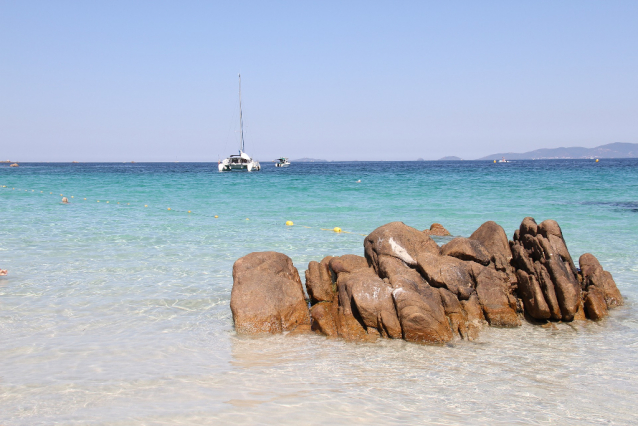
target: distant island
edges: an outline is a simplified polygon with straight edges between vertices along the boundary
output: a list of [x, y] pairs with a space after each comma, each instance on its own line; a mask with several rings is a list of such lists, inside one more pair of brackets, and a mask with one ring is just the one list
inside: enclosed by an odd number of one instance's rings
[[[502, 158], [509, 160], [549, 159], [583, 159], [606, 158], [638, 158], [638, 144], [634, 143], [628, 143], [616, 142], [592, 148], [576, 147], [564, 147], [549, 149], [540, 149], [523, 153], [500, 153], [494, 154], [477, 159], [479, 160], [498, 160]], [[457, 157], [446, 157], [440, 160], [442, 160]]]
[[324, 159], [320, 159], [308, 158], [305, 157], [303, 158], [291, 160], [291, 162], [328, 162], [328, 161]]
[[455, 156], [447, 156], [442, 158], [441, 158], [437, 161], [463, 161], [463, 159], [459, 157]]

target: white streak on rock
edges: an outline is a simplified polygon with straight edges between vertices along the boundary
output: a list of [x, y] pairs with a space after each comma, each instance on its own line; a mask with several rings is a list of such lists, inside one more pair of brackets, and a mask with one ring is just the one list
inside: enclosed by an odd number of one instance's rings
[[388, 241], [393, 251], [396, 256], [407, 264], [411, 266], [416, 265], [416, 262], [402, 246], [395, 242], [393, 238], [390, 238]]

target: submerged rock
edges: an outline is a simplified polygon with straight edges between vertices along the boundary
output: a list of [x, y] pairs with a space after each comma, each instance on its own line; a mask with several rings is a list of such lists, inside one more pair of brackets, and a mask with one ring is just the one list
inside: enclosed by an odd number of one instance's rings
[[580, 271], [576, 268], [563, 237], [562, 230], [556, 221], [547, 220], [539, 224], [528, 216], [514, 233], [513, 240], [509, 242], [502, 227], [491, 221], [484, 223], [469, 238], [457, 237], [440, 247], [428, 236], [444, 228], [433, 225], [429, 231], [419, 231], [400, 222], [393, 222], [373, 230], [364, 240], [364, 256], [346, 255], [310, 262], [306, 274], [306, 288], [311, 306], [307, 305], [297, 270], [287, 256], [275, 252], [252, 253], [238, 260], [233, 267], [234, 284], [231, 299], [231, 308], [237, 332], [251, 334], [309, 330], [332, 338], [337, 337], [351, 341], [370, 342], [380, 338], [392, 338], [427, 344], [443, 344], [456, 339], [475, 340], [483, 326], [518, 327], [524, 317], [534, 323], [551, 321], [600, 320], [608, 315], [608, 310], [624, 302], [610, 273], [605, 271], [593, 255], [585, 254], [579, 258]]
[[451, 233], [442, 225], [438, 223], [433, 223], [430, 227], [429, 229], [423, 231], [423, 233], [428, 234], [426, 235], [443, 236], [451, 236]]

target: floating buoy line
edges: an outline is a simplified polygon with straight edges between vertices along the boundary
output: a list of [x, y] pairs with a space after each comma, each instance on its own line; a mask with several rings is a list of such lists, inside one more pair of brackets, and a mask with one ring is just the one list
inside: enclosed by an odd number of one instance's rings
[[[339, 227], [329, 228], [324, 228], [317, 226], [295, 225], [293, 221], [289, 220], [283, 224], [287, 227], [299, 227], [309, 229], [315, 229], [324, 231], [328, 231], [339, 234], [352, 234], [366, 236], [368, 235], [355, 232], [341, 230], [343, 229]], [[194, 213], [190, 210], [181, 210], [168, 207], [164, 211], [164, 207], [156, 207], [153, 209], [174, 213], [184, 213], [188, 215], [192, 215], [208, 217], [218, 219], [220, 215], [213, 215], [197, 213]], [[0, 185], [0, 189], [7, 190], [16, 190], [21, 192], [23, 191], [29, 193], [28, 189], [22, 189], [14, 187], [9, 188], [7, 185]], [[114, 201], [114, 204], [122, 206], [124, 205], [131, 206], [130, 202], [123, 203], [125, 202]], [[95, 199], [97, 203], [103, 202], [109, 205], [111, 200]], [[44, 190], [40, 190], [39, 193], [35, 190], [31, 188], [31, 193], [35, 194], [45, 194]], [[61, 193], [60, 196], [68, 200], [69, 197]], [[91, 201], [86, 198], [88, 197], [83, 197], [81, 201]], [[149, 208], [149, 204], [143, 204], [144, 208]], [[51, 190], [48, 195], [52, 195], [54, 194]], [[250, 221], [250, 218], [245, 218], [245, 221]], [[74, 199], [73, 194], [69, 198]]]

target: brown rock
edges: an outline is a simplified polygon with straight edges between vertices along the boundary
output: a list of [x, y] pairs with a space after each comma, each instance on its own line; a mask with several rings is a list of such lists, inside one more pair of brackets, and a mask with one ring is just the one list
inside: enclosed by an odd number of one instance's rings
[[530, 217], [525, 217], [527, 218], [524, 218], [521, 224], [519, 229], [520, 231], [520, 237], [521, 239], [524, 235], [528, 234], [532, 236], [536, 236], [538, 226], [535, 221], [534, 218]]
[[555, 220], [548, 219], [542, 222], [538, 227], [538, 231], [550, 244], [553, 252], [558, 254], [562, 259], [563, 261], [568, 263], [570, 269], [575, 276], [577, 271], [572, 258], [568, 250], [560, 227]]
[[359, 319], [355, 317], [355, 311], [353, 311], [350, 299], [342, 285], [336, 297], [337, 311], [335, 324], [336, 323], [338, 335], [348, 341], [357, 341], [362, 342], [375, 340], [369, 336], [365, 328]]
[[378, 274], [381, 278], [386, 279], [391, 283], [392, 282], [390, 278], [396, 275], [400, 275], [407, 269], [411, 269], [401, 260], [392, 256], [380, 255], [378, 258]]
[[413, 267], [416, 265], [416, 258], [419, 253], [426, 252], [439, 254], [439, 246], [428, 236], [414, 228], [408, 226], [400, 222], [392, 222], [376, 229], [366, 237], [364, 242], [365, 256], [378, 273], [378, 256], [383, 255], [395, 257], [401, 260], [406, 264]]
[[523, 301], [526, 313], [531, 317], [537, 320], [549, 319], [552, 316], [550, 310], [545, 300], [540, 286], [534, 275], [528, 275], [524, 270], [517, 270], [518, 280], [518, 293]]
[[473, 293], [468, 300], [461, 300], [460, 302], [463, 309], [466, 314], [467, 322], [467, 336], [468, 340], [475, 340], [478, 336], [481, 329], [486, 322], [485, 318], [476, 293]]
[[326, 257], [319, 263], [315, 261], [310, 262], [305, 273], [306, 281], [306, 289], [312, 304], [314, 304], [320, 301], [332, 301], [336, 288], [333, 282], [331, 273], [329, 269], [329, 263], [332, 257]]
[[589, 288], [591, 286], [595, 286], [602, 290], [604, 298], [609, 308], [611, 308], [622, 305], [624, 302], [623, 298], [619, 291], [611, 274], [603, 269], [596, 257], [589, 253], [585, 253], [578, 259], [585, 288]]
[[598, 269], [602, 269], [602, 267], [597, 259], [593, 254], [589, 253], [584, 253], [579, 259], [579, 264], [581, 271], [581, 273], [585, 278], [589, 276], [594, 274]]
[[319, 302], [311, 307], [310, 311], [312, 318], [312, 330], [329, 337], [338, 337], [338, 333], [336, 321], [337, 311], [337, 305], [332, 302]]
[[339, 336], [348, 341], [362, 342], [374, 341], [377, 337], [369, 335], [361, 323], [353, 316], [352, 311], [348, 311], [341, 305], [339, 304], [336, 322]]
[[520, 229], [516, 229], [513, 235], [513, 241], [515, 242], [520, 240]]
[[516, 283], [516, 272], [511, 264], [512, 258], [512, 252], [504, 230], [500, 225], [492, 221], [487, 221], [471, 234], [470, 239], [480, 242], [490, 255], [494, 268], [498, 271], [502, 271], [506, 273], [509, 281], [512, 285]]
[[508, 264], [512, 256], [509, 245], [507, 236], [503, 228], [493, 221], [488, 221], [481, 225], [469, 238], [480, 242], [487, 251], [489, 253], [493, 256], [501, 256]]
[[534, 264], [527, 253], [527, 252], [520, 241], [517, 241], [512, 244], [511, 248], [511, 252], [513, 256], [512, 262], [517, 269], [521, 269], [530, 274], [534, 273]]
[[479, 324], [484, 324], [486, 321], [483, 311], [478, 298], [478, 295], [474, 292], [469, 299], [464, 301], [460, 301], [461, 304], [468, 317], [468, 321], [472, 322], [476, 322]]
[[293, 265], [292, 260], [284, 254], [273, 252], [253, 252], [237, 260], [233, 266], [233, 285], [230, 304], [236, 331], [241, 334], [280, 333], [284, 331], [290, 331], [300, 325], [310, 325], [310, 317], [301, 282], [297, 269]]
[[471, 262], [465, 262], [459, 259], [449, 256], [443, 256], [426, 252], [420, 254], [417, 258], [417, 268], [430, 284], [436, 287], [442, 287], [459, 296], [460, 299], [467, 299], [473, 291], [474, 283], [472, 276]]
[[438, 289], [441, 296], [442, 303], [444, 308], [445, 314], [449, 319], [449, 321], [453, 334], [459, 336], [464, 339], [468, 339], [468, 334], [467, 315], [463, 309], [457, 297], [448, 290], [442, 288]]
[[574, 317], [574, 315], [578, 309], [581, 292], [580, 286], [573, 274], [568, 270], [563, 262], [559, 258], [552, 257], [546, 264], [548, 271], [553, 283], [557, 298], [561, 311], [562, 321], [571, 321]]
[[440, 236], [450, 236], [451, 234], [448, 230], [438, 223], [433, 223], [430, 228], [429, 230], [422, 231], [425, 233], [429, 235]]
[[591, 286], [588, 290], [584, 303], [585, 307], [585, 311], [588, 318], [595, 321], [598, 321], [608, 315], [607, 307], [602, 290], [595, 286]]
[[441, 305], [437, 305], [428, 300], [415, 291], [402, 288], [395, 288], [392, 293], [396, 309], [402, 329], [403, 338], [407, 341], [419, 343], [438, 344], [446, 343], [452, 339], [453, 335], [443, 309]]
[[543, 265], [538, 262], [534, 264], [536, 274], [546, 302], [550, 311], [550, 318], [554, 320], [560, 320], [562, 316], [559, 303], [556, 295], [554, 285], [549, 274]]
[[361, 269], [370, 269], [370, 267], [367, 260], [363, 257], [351, 254], [347, 254], [339, 257], [334, 257], [330, 260], [329, 264], [331, 269], [337, 274], [345, 272], [349, 273]]
[[428, 284], [419, 272], [409, 267], [400, 259], [390, 256], [381, 255], [378, 259], [380, 271], [385, 279], [393, 288], [392, 296], [399, 321], [403, 338], [410, 341], [425, 343], [437, 343], [451, 339], [452, 335], [439, 292]]
[[[491, 259], [494, 264], [494, 268], [501, 271], [508, 271], [509, 274], [510, 269], [513, 273], [513, 270], [510, 265], [510, 261], [509, 261], [502, 255], [498, 253], [491, 255]], [[512, 256], [511, 255], [511, 250], [510, 252], [510, 259], [511, 261]]]
[[457, 237], [452, 240], [441, 247], [440, 254], [444, 256], [451, 256], [464, 261], [473, 261], [483, 265], [488, 265], [491, 260], [490, 254], [481, 243], [477, 240], [461, 237]]
[[525, 234], [521, 236], [521, 241], [529, 256], [533, 261], [539, 261], [543, 262], [551, 256], [545, 252], [543, 245], [541, 241], [544, 237], [540, 236], [535, 237], [529, 234]]
[[288, 336], [293, 336], [305, 334], [311, 334], [313, 330], [310, 324], [300, 324], [288, 333]]
[[498, 272], [491, 268], [483, 267], [477, 268], [479, 272], [475, 274], [476, 286], [476, 290], [480, 304], [488, 321], [492, 326], [511, 327], [521, 326], [521, 324], [515, 310], [510, 306], [508, 294], [508, 283], [506, 283]]
[[603, 285], [603, 290], [605, 299], [607, 306], [611, 308], [623, 305], [624, 301], [622, 296], [616, 285], [611, 273], [607, 271], [603, 271], [604, 276]]
[[341, 273], [338, 277], [338, 287], [341, 300], [349, 299], [352, 314], [368, 329], [375, 328], [383, 337], [400, 338], [402, 334], [400, 325], [392, 297], [392, 288], [374, 273], [373, 269], [368, 267], [359, 269], [352, 273]]
[[583, 300], [581, 299], [579, 303], [579, 307], [575, 315], [574, 316], [573, 321], [586, 321], [587, 319], [585, 312], [585, 309]]

